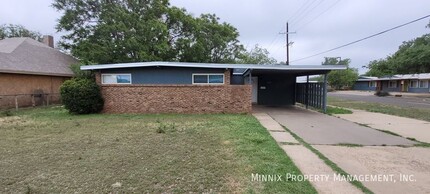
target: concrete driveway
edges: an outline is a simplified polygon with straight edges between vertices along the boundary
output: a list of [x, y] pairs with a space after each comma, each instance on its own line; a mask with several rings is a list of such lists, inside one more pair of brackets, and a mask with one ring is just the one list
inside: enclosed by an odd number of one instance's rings
[[415, 143], [402, 137], [395, 136], [367, 127], [359, 125], [355, 123], [331, 116], [293, 106], [289, 107], [268, 107], [258, 106], [253, 108], [254, 112], [265, 112], [282, 125], [286, 127], [309, 143], [314, 144], [334, 145], [339, 144], [349, 144], [372, 145], [412, 145]]

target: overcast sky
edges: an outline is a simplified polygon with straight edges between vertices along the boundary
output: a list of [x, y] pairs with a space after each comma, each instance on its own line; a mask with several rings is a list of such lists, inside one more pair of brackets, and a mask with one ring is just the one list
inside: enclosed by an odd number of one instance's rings
[[[410, 21], [430, 14], [430, 1], [426, 0], [299, 0], [209, 0], [200, 1], [192, 0], [171, 0], [172, 5], [185, 8], [196, 17], [202, 13], [215, 13], [222, 21], [230, 23], [237, 28], [240, 34], [240, 40], [249, 50], [256, 44], [268, 49], [272, 56], [279, 61], [286, 61], [285, 35], [280, 35], [279, 32], [285, 32], [285, 22], [290, 21], [290, 32], [297, 32], [290, 35], [290, 41], [294, 42], [290, 48], [290, 60], [292, 65], [320, 65], [325, 56], [334, 57], [350, 58], [352, 67], [360, 68], [360, 74], [366, 71], [360, 67], [366, 65], [369, 61], [385, 57], [395, 52], [401, 43], [430, 32], [430, 28], [424, 28], [429, 22], [428, 18], [404, 27], [344, 48], [304, 60], [294, 62], [294, 61], [356, 40]], [[21, 24], [32, 30], [40, 31], [41, 33], [54, 35], [57, 41], [60, 37], [54, 28], [60, 15], [50, 5], [53, 0], [39, 0], [35, 1], [23, 0], [1, 0], [0, 13], [0, 24], [6, 23]]]

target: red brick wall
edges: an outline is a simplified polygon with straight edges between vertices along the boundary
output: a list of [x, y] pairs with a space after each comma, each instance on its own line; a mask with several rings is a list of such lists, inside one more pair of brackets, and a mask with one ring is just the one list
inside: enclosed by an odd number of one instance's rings
[[225, 84], [221, 85], [194, 85], [190, 84], [176, 85], [167, 85], [163, 84], [157, 85], [142, 84], [122, 85], [101, 85], [100, 72], [96, 72], [96, 81], [101, 87], [102, 93], [105, 103], [103, 112], [106, 113], [249, 113], [252, 111], [251, 92], [251, 85], [230, 85], [230, 70], [225, 70]]
[[105, 103], [103, 112], [108, 113], [250, 113], [252, 109], [251, 96], [251, 85], [227, 85], [217, 86], [185, 85], [130, 85], [126, 86], [110, 85], [108, 86], [102, 86], [102, 93], [105, 100]]

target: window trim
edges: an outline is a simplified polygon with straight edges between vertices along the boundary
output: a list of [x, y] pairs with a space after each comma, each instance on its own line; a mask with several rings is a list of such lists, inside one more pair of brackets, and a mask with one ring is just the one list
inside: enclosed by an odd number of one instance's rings
[[[221, 85], [225, 84], [225, 75], [222, 73], [193, 73], [192, 76], [192, 84], [195, 85]], [[220, 75], [224, 78], [223, 79], [222, 83], [209, 83], [209, 76], [212, 75]], [[194, 80], [194, 76], [197, 75], [206, 75], [207, 77], [207, 83], [195, 83]]]
[[[117, 85], [128, 85], [132, 84], [132, 77], [131, 73], [109, 73], [105, 74], [101, 74], [101, 83], [104, 85], [114, 84]], [[104, 77], [105, 75], [109, 76], [113, 76], [124, 75], [130, 76], [130, 83], [105, 83], [104, 81]]]
[[[409, 87], [409, 88], [419, 88], [419, 80], [410, 80]], [[413, 87], [412, 81], [413, 82], [417, 82], [417, 86], [415, 87]]]
[[[388, 84], [388, 88], [398, 88], [397, 80], [389, 80]], [[390, 83], [395, 83], [395, 87], [390, 86]]]
[[[421, 88], [429, 88], [429, 80], [418, 80], [418, 87]], [[421, 82], [427, 83], [423, 85], [427, 87], [421, 87]]]

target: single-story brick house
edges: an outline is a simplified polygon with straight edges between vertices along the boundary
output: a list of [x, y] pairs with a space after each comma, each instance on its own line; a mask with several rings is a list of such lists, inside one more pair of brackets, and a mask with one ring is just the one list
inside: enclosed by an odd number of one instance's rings
[[307, 66], [233, 64], [189, 63], [181, 62], [141, 62], [137, 63], [114, 64], [82, 66], [81, 70], [91, 70], [95, 72], [97, 82], [101, 87], [102, 93], [105, 103], [103, 112], [108, 113], [247, 113], [251, 112], [253, 104], [276, 106], [291, 105], [297, 102], [305, 102], [310, 105], [321, 108], [325, 108], [326, 84], [314, 85], [307, 82], [307, 86], [296, 86], [296, 77], [301, 76], [327, 74], [330, 70], [345, 69], [345, 66], [331, 66], [327, 65]]
[[73, 73], [70, 68], [70, 65], [78, 62], [76, 59], [54, 48], [54, 41], [52, 36], [44, 36], [43, 43], [30, 38], [7, 38], [0, 41], [0, 108], [6, 108], [36, 105], [52, 102], [59, 101], [59, 88], [64, 81], [72, 77]]
[[430, 83], [430, 73], [422, 73], [420, 74], [400, 74], [391, 76], [375, 77], [360, 76], [356, 82], [353, 87], [354, 90], [374, 91], [378, 89], [385, 91], [392, 92], [400, 92], [423, 93], [430, 93], [429, 81]]

